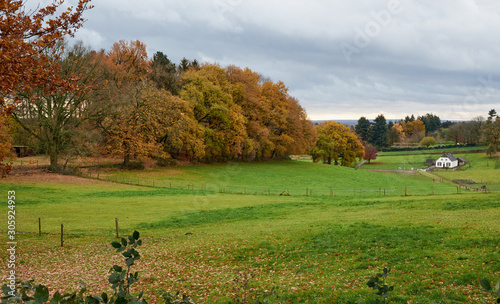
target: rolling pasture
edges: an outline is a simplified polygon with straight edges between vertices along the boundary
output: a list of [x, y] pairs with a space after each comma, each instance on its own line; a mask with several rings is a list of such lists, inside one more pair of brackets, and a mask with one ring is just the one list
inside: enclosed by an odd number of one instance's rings
[[[184, 291], [197, 303], [237, 303], [268, 299], [270, 303], [365, 303], [376, 298], [365, 282], [385, 266], [393, 266], [387, 282], [395, 288], [388, 300], [393, 303], [481, 303], [481, 298], [493, 299], [480, 291], [479, 278], [500, 279], [500, 195], [496, 193], [457, 193], [455, 186], [445, 183], [434, 184], [430, 178], [420, 175], [367, 171], [295, 161], [284, 162], [195, 166], [158, 169], [150, 171], [109, 171], [100, 173], [100, 180], [50, 174], [8, 177], [0, 182], [1, 193], [15, 189], [18, 220], [18, 266], [23, 279], [34, 279], [54, 290], [76, 291], [79, 278], [86, 280], [90, 294], [108, 290], [107, 273], [112, 264], [124, 264], [109, 244], [115, 239], [115, 217], [119, 220], [120, 234], [124, 235], [139, 230], [145, 244], [139, 248], [142, 257], [133, 270], [140, 272], [140, 280], [134, 291], [144, 290], [149, 300], [155, 300], [154, 290]], [[59, 232], [61, 223], [65, 228], [65, 244], [61, 249]], [[0, 263], [6, 265], [6, 253], [1, 252]], [[42, 224], [42, 235], [38, 235], [38, 217]], [[493, 174], [491, 178], [498, 181], [498, 175]]]

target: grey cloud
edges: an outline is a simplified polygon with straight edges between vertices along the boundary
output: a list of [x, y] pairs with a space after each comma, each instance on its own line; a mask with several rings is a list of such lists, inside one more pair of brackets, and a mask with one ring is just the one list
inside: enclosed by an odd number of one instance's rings
[[[291, 94], [298, 98], [312, 118], [351, 118], [378, 113], [387, 113], [386, 117], [397, 118], [404, 114], [443, 113], [445, 119], [483, 115], [498, 103], [500, 95], [500, 62], [496, 59], [500, 49], [500, 39], [496, 34], [500, 29], [500, 3], [492, 0], [451, 0], [435, 1], [385, 0], [348, 2], [319, 0], [315, 1], [241, 0], [186, 0], [182, 1], [146, 0], [140, 2], [129, 0], [108, 0], [94, 3], [95, 8], [87, 13], [86, 29], [79, 37], [96, 48], [109, 48], [115, 41], [138, 39], [146, 43], [149, 52], [162, 51], [175, 61], [185, 57], [218, 62], [223, 65], [233, 64], [250, 68], [275, 81], [282, 80], [288, 85]], [[379, 22], [377, 15], [388, 11], [391, 4], [400, 3], [401, 11], [391, 15], [386, 25], [381, 23], [364, 47], [356, 45], [356, 35], [367, 30], [375, 31], [374, 22]], [[357, 51], [348, 62], [341, 47], [342, 43], [355, 46]], [[476, 94], [480, 90], [489, 94]], [[491, 80], [482, 83], [480, 78]]]

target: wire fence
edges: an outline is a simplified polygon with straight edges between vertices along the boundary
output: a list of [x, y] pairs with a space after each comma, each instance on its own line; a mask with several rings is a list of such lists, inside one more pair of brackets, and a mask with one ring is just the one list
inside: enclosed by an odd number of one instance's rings
[[468, 185], [452, 185], [452, 183], [444, 183], [444, 179], [434, 180], [433, 184], [429, 186], [406, 186], [396, 185], [389, 187], [358, 187], [347, 189], [336, 186], [326, 187], [295, 187], [289, 187], [285, 185], [281, 187], [245, 185], [206, 183], [194, 183], [183, 181], [134, 177], [111, 174], [104, 174], [88, 171], [83, 177], [123, 184], [163, 189], [169, 189], [173, 192], [181, 194], [192, 194], [196, 195], [219, 194], [257, 195], [264, 196], [292, 196], [315, 197], [372, 197], [395, 196], [411, 196], [434, 195], [460, 194], [470, 192], [490, 192], [488, 187], [481, 188]]

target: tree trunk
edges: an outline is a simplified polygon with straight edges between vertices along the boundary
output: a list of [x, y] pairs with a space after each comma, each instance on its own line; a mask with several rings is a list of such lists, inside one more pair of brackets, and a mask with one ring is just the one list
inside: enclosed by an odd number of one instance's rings
[[123, 164], [124, 166], [128, 166], [130, 161], [130, 155], [129, 153], [125, 153], [124, 156], [124, 160]]
[[58, 170], [58, 155], [57, 146], [54, 144], [50, 144], [49, 147], [49, 151], [50, 163], [49, 170], [54, 172]]

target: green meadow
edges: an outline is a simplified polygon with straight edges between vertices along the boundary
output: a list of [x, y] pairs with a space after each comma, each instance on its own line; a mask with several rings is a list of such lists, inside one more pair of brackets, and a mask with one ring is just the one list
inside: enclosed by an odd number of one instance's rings
[[185, 193], [225, 193], [267, 195], [277, 195], [281, 193], [286, 193], [295, 196], [383, 196], [385, 190], [385, 195], [398, 195], [405, 194], [405, 187], [407, 192], [416, 195], [424, 195], [433, 193], [446, 194], [456, 193], [456, 187], [445, 184], [433, 184], [431, 179], [420, 177], [422, 176], [394, 173], [382, 173], [308, 162], [296, 161], [277, 161], [262, 163], [239, 163], [191, 166], [159, 169], [148, 171], [105, 171], [100, 178], [102, 179], [134, 184], [176, 189]]
[[[155, 290], [184, 291], [197, 303], [246, 303], [268, 300], [268, 303], [366, 303], [376, 298], [366, 281], [386, 266], [393, 267], [387, 283], [395, 287], [387, 302], [394, 303], [482, 303], [482, 298], [493, 303], [493, 298], [481, 292], [479, 279], [500, 280], [500, 193], [458, 192], [455, 186], [447, 183], [434, 183], [426, 176], [387, 172], [375, 172], [296, 161], [244, 163], [165, 168], [148, 171], [100, 171], [100, 180], [51, 175], [15, 176], [0, 181], [0, 192], [15, 191], [18, 239], [18, 269], [22, 279], [34, 279], [54, 290], [77, 290], [79, 278], [85, 280], [90, 293], [109, 291], [108, 270], [114, 264], [124, 263], [109, 244], [115, 239], [115, 221], [117, 217], [121, 236], [140, 230], [144, 245], [139, 249], [142, 257], [134, 266], [141, 279], [132, 292], [145, 291], [149, 300], [155, 301]], [[478, 157], [471, 167], [493, 181], [500, 180], [490, 165], [483, 165]], [[60, 244], [60, 224], [64, 224], [64, 248]], [[0, 263], [7, 265], [7, 253], [1, 252]], [[42, 235], [37, 235], [41, 218]]]

